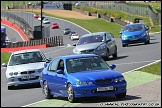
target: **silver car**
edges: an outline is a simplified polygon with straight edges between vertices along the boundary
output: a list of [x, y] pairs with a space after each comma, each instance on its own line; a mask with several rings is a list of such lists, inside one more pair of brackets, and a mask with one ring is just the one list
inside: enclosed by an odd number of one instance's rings
[[51, 58], [49, 58], [47, 59], [43, 53], [38, 49], [31, 49], [29, 50], [24, 50], [13, 52], [10, 57], [9, 60], [8, 64], [3, 63], [2, 65], [3, 67], [7, 67], [6, 71], [6, 75], [7, 85], [9, 90], [14, 88], [16, 86], [25, 84], [29, 84], [38, 83], [40, 82], [40, 78], [42, 70], [44, 67], [44, 63], [46, 62], [50, 62]]
[[80, 38], [77, 43], [78, 44], [74, 44], [73, 46], [77, 46], [73, 49], [73, 53], [78, 54], [80, 54], [93, 53], [98, 55], [106, 60], [109, 60], [109, 56], [113, 55], [113, 58], [117, 58], [117, 47], [113, 34], [106, 32], [94, 32], [96, 33], [86, 34], [84, 35], [80, 37]]

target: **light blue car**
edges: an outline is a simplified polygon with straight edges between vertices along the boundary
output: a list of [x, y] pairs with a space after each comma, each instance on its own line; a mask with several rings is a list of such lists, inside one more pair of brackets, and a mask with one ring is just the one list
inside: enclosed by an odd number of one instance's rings
[[142, 43], [149, 44], [150, 42], [149, 29], [150, 31], [149, 27], [142, 23], [136, 23], [132, 24], [128, 24], [124, 26], [124, 27], [120, 32], [120, 37], [122, 42], [122, 46], [124, 47], [129, 45], [128, 44]]

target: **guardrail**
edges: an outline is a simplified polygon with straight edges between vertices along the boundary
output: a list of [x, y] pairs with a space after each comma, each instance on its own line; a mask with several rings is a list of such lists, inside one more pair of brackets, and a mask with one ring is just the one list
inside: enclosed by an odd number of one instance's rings
[[62, 46], [63, 44], [63, 36], [53, 36], [55, 37], [51, 37], [37, 40], [33, 40], [22, 42], [17, 42], [13, 43], [11, 42], [7, 42], [7, 48], [13, 48], [22, 47], [31, 46], [35, 46], [40, 45], [47, 44], [48, 47]]

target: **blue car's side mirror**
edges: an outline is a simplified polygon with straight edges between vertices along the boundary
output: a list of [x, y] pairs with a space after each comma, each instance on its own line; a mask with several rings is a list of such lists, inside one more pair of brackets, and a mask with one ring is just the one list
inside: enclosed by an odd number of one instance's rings
[[47, 61], [45, 62], [49, 63], [52, 59], [53, 58], [47, 58]]
[[63, 74], [63, 70], [62, 69], [58, 69], [60, 70], [57, 70], [58, 75], [59, 74]]
[[117, 67], [115, 66], [117, 65], [113, 64], [109, 66], [112, 68], [110, 69], [115, 69]]

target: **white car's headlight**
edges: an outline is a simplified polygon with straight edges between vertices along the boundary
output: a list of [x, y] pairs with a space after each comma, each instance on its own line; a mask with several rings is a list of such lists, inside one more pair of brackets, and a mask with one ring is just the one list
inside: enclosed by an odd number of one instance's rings
[[78, 81], [77, 83], [76, 81], [76, 85], [90, 85], [94, 83], [91, 81]]
[[99, 46], [96, 50], [101, 50], [106, 48], [106, 44], [103, 44]]
[[10, 72], [9, 74], [10, 76], [17, 75], [18, 75], [18, 72]]
[[44, 68], [40, 68], [42, 69], [38, 69], [35, 71], [38, 75], [38, 73], [41, 73]]
[[115, 79], [114, 78], [114, 82], [121, 82], [125, 80], [125, 78], [124, 77], [120, 77]]

